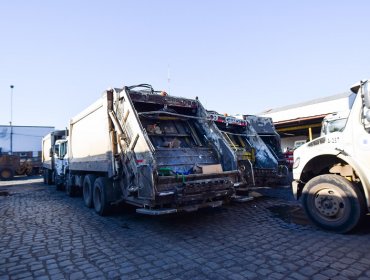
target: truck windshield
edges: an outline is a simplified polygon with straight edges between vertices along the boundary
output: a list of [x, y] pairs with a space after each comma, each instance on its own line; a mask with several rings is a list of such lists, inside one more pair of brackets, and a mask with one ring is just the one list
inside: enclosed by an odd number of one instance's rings
[[56, 157], [59, 157], [59, 144], [56, 144], [54, 147], [54, 153]]
[[327, 135], [327, 134], [339, 131], [339, 132], [343, 131], [347, 121], [347, 118], [341, 118], [343, 119], [338, 119], [324, 122], [322, 128], [321, 135]]

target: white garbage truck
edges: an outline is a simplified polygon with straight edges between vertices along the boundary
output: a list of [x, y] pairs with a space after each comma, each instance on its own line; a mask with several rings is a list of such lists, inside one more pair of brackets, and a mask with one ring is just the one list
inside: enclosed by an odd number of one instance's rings
[[351, 89], [356, 96], [348, 117], [337, 119], [344, 119], [339, 129], [330, 129], [317, 138], [303, 145], [294, 151], [293, 178], [292, 188], [294, 196], [298, 199], [300, 198], [307, 215], [312, 222], [323, 229], [343, 233], [348, 232], [355, 228], [370, 209], [370, 94], [369, 81], [367, 80], [354, 85]]
[[62, 169], [66, 163], [67, 157], [65, 157], [65, 147], [63, 151], [62, 146], [66, 145], [67, 139], [67, 130], [55, 130], [43, 137], [42, 142], [42, 152], [41, 156], [43, 175], [44, 183], [50, 185], [55, 183], [58, 189], [62, 189], [63, 185], [63, 179], [59, 176], [63, 174]]
[[241, 179], [235, 155], [197, 98], [191, 99], [171, 96], [164, 92], [155, 92], [151, 86], [145, 84], [136, 86], [111, 89], [104, 92], [100, 99], [70, 120], [68, 142], [64, 142], [68, 150], [63, 156], [64, 160], [68, 156], [68, 165], [63, 168], [66, 192], [71, 196], [81, 191], [86, 207], [93, 207], [98, 214], [105, 215], [111, 206], [123, 202], [137, 206], [137, 212], [152, 215], [166, 214], [181, 211], [193, 211], [203, 207], [214, 207], [219, 206], [233, 198]]

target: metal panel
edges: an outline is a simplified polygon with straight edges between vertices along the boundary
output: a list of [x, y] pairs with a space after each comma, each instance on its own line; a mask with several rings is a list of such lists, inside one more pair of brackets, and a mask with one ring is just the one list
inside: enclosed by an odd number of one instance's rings
[[69, 149], [70, 165], [70, 169], [73, 170], [107, 172], [112, 175], [112, 167], [110, 161], [111, 150], [108, 123], [108, 115], [105, 100], [106, 96], [103, 97], [86, 109], [81, 113], [71, 120], [69, 133], [70, 151]]

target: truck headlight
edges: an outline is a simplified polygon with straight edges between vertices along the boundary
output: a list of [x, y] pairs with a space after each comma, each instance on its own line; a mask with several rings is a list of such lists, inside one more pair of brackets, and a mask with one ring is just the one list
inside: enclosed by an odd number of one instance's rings
[[298, 157], [294, 160], [293, 169], [298, 168], [298, 167], [300, 163], [300, 158]]

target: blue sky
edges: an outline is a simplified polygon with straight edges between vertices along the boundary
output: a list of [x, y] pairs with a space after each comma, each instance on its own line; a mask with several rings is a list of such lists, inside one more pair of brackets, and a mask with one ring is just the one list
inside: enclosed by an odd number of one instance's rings
[[246, 1], [238, 0], [220, 1], [169, 1], [161, 0], [111, 1], [81, 1], [1, 0], [0, 8], [0, 124], [8, 124], [10, 120], [10, 85], [14, 84], [13, 105], [13, 125], [43, 125], [64, 128], [71, 118], [97, 99], [106, 88], [141, 83], [148, 83], [158, 90], [168, 90], [168, 67], [170, 71], [170, 94], [192, 98], [197, 96], [208, 109], [231, 114], [254, 114], [270, 109], [345, 92], [354, 83], [361, 79], [369, 78], [370, 38], [368, 31], [370, 24], [370, 1]]

